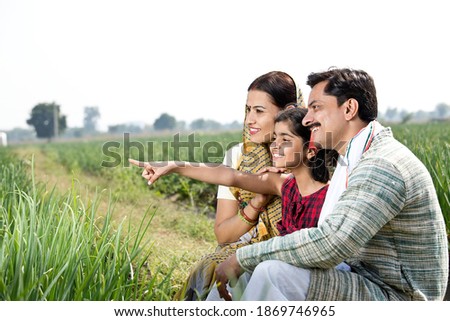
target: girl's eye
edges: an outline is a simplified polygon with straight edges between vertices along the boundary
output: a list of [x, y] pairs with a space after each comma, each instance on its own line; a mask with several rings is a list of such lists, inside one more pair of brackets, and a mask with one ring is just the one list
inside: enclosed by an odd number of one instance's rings
[[264, 111], [261, 109], [256, 109], [257, 114], [258, 113], [262, 113]]

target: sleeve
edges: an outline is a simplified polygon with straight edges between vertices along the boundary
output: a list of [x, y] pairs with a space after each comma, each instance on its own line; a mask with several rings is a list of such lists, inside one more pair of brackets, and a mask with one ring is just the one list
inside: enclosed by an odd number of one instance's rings
[[379, 158], [374, 160], [362, 162], [355, 169], [349, 179], [348, 187], [335, 206], [332, 212], [318, 228], [303, 229], [282, 237], [276, 237], [269, 240], [237, 249], [237, 258], [240, 265], [247, 271], [251, 271], [261, 262], [267, 260], [279, 260], [295, 266], [302, 267], [330, 268], [347, 258], [352, 256], [381, 230], [385, 224], [395, 217], [400, 212], [406, 201], [406, 187], [401, 173], [389, 162]]
[[[229, 149], [227, 150], [222, 163], [223, 165], [237, 169], [239, 161], [239, 160], [242, 154], [242, 143], [235, 145]], [[236, 200], [234, 196], [231, 192], [229, 187], [221, 185], [220, 184], [218, 188], [217, 199], [219, 199]]]

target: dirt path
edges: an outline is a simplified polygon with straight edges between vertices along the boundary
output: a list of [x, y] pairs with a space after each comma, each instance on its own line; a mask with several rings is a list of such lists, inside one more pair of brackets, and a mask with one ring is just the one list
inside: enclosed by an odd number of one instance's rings
[[[113, 215], [115, 225], [124, 220], [130, 220], [132, 226], [137, 229], [151, 202], [155, 203], [156, 213], [145, 236], [145, 241], [149, 241], [152, 246], [152, 256], [159, 265], [164, 264], [168, 266], [174, 261], [178, 267], [174, 274], [176, 279], [184, 279], [191, 265], [203, 255], [214, 250], [216, 243], [198, 238], [194, 238], [169, 228], [163, 221], [165, 217], [171, 216], [196, 215], [180, 209], [177, 205], [165, 199], [150, 195], [146, 195], [144, 199], [135, 202], [115, 201]], [[34, 160], [34, 172], [36, 181], [45, 183], [48, 190], [55, 188], [61, 194], [68, 193], [75, 184], [80, 193], [82, 200], [91, 200], [96, 196], [96, 191], [103, 190], [97, 213], [105, 213], [110, 203], [108, 199], [109, 191], [115, 187], [110, 186], [102, 178], [79, 173], [75, 175], [67, 171], [65, 167], [48, 157], [37, 146], [18, 149], [14, 151], [23, 159]]]

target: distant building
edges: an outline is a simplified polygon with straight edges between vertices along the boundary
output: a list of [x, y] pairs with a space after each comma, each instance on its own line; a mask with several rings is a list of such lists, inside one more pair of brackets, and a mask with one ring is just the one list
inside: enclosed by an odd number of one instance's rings
[[0, 146], [7, 146], [7, 134], [4, 132], [0, 132]]

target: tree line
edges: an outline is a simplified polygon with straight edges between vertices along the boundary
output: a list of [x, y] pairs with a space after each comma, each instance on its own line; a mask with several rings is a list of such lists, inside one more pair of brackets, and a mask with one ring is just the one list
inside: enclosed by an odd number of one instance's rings
[[[15, 129], [8, 132], [9, 140], [13, 142], [20, 141], [31, 140], [34, 134], [36, 138], [51, 140], [56, 137], [75, 138], [86, 136], [94, 136], [102, 133], [98, 129], [98, 125], [101, 115], [98, 106], [89, 106], [84, 108], [83, 127], [67, 128], [67, 116], [61, 113], [61, 106], [55, 102], [51, 103], [40, 103], [33, 107], [30, 114], [30, 118], [26, 120], [26, 123], [34, 128], [34, 133], [25, 129]], [[131, 123], [125, 123], [112, 125], [108, 126], [107, 132], [111, 134], [134, 133], [140, 133], [156, 131], [171, 131], [176, 130], [181, 131], [188, 130], [199, 131], [236, 130], [242, 128], [242, 124], [236, 121], [228, 124], [223, 124], [213, 120], [203, 119], [197, 119], [188, 124], [184, 121], [180, 121], [167, 113], [162, 113], [154, 122], [152, 125], [138, 125]]]
[[421, 110], [415, 112], [411, 112], [407, 110], [390, 107], [387, 109], [385, 113], [380, 113], [378, 118], [382, 121], [390, 123], [424, 122], [435, 121], [444, 121], [450, 119], [450, 105], [443, 103], [439, 103], [433, 111], [428, 112]]
[[[17, 128], [6, 132], [9, 142], [29, 141], [37, 138], [46, 139], [50, 142], [54, 137], [77, 138], [102, 134], [98, 129], [98, 125], [101, 115], [98, 106], [89, 106], [84, 108], [83, 127], [67, 128], [67, 117], [61, 113], [61, 106], [55, 102], [50, 103], [40, 103], [33, 107], [30, 114], [30, 118], [26, 120], [26, 123], [34, 128], [34, 130]], [[189, 124], [182, 120], [178, 120], [173, 116], [167, 113], [162, 113], [151, 125], [141, 125], [130, 123], [115, 124], [108, 126], [107, 133], [112, 134], [132, 133], [137, 134], [142, 133], [164, 131], [184, 131], [188, 130], [199, 131], [236, 130], [242, 129], [242, 124], [236, 121], [228, 124], [223, 124], [216, 121], [201, 118], [193, 121]], [[450, 121], [450, 105], [443, 103], [439, 103], [433, 111], [427, 112], [420, 110], [416, 112], [410, 112], [406, 110], [390, 107], [383, 113], [379, 113], [379, 121], [386, 123], [399, 123], [416, 122], [439, 121]]]

